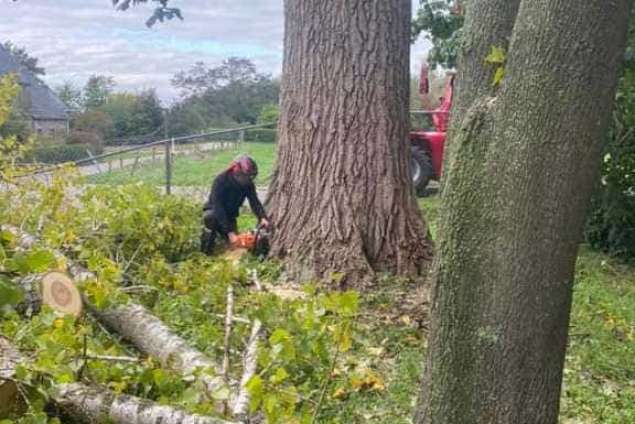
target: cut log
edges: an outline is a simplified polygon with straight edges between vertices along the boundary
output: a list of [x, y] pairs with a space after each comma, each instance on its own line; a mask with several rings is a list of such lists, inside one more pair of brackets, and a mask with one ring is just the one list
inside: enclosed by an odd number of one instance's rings
[[[85, 302], [88, 310], [100, 323], [121, 336], [136, 347], [143, 353], [159, 359], [163, 366], [169, 367], [186, 375], [200, 373], [199, 378], [210, 395], [217, 397], [228, 388], [222, 377], [222, 372], [216, 364], [199, 351], [191, 347], [180, 337], [174, 333], [161, 321], [140, 305], [132, 303], [102, 311]], [[66, 259], [61, 252], [53, 252], [56, 256], [63, 257], [69, 272], [77, 281], [96, 278], [94, 274]], [[3, 226], [4, 230], [11, 231], [19, 241], [19, 248], [30, 248], [35, 244], [36, 239], [14, 227]]]
[[251, 333], [244, 356], [243, 367], [243, 374], [240, 382], [240, 386], [238, 394], [232, 402], [232, 413], [235, 418], [240, 421], [247, 421], [248, 417], [249, 393], [247, 389], [247, 385], [251, 379], [255, 374], [257, 366], [257, 350], [258, 342], [261, 336], [262, 323], [256, 318], [253, 324]]
[[26, 405], [20, 399], [18, 387], [14, 378], [16, 366], [22, 362], [23, 360], [18, 350], [14, 348], [12, 344], [0, 335], [0, 419], [6, 418], [11, 414], [18, 414], [23, 411]]
[[213, 395], [219, 393], [227, 388], [222, 377], [222, 372], [217, 365], [199, 351], [191, 347], [180, 337], [174, 333], [161, 321], [140, 305], [134, 303], [102, 311], [91, 309], [91, 313], [103, 324], [137, 347], [140, 351], [159, 360], [163, 366], [170, 367], [186, 375], [202, 371], [199, 378], [204, 384], [208, 392]]
[[[111, 391], [78, 383], [55, 386], [53, 400], [60, 414], [69, 418], [74, 422], [90, 424], [104, 423], [119, 424], [232, 424], [225, 420], [188, 413], [180, 409], [169, 406], [163, 406], [147, 400], [127, 395], [118, 395]], [[0, 335], [0, 419], [7, 417], [10, 413], [19, 414], [21, 410], [19, 392], [14, 378], [16, 365], [26, 363], [26, 359], [21, 354], [8, 340]]]
[[62, 415], [67, 415], [77, 422], [89, 424], [101, 423], [122, 424], [230, 424], [229, 422], [221, 419], [194, 414], [190, 414], [182, 410], [169, 406], [159, 405], [153, 402], [132, 396], [124, 395], [117, 395], [113, 392], [95, 387], [76, 383], [58, 386], [55, 394], [54, 399], [59, 408]]
[[28, 276], [16, 281], [17, 285], [23, 290], [25, 296], [25, 300], [15, 308], [21, 313], [28, 316], [36, 314], [41, 310], [42, 305], [46, 305], [52, 309], [61, 313], [76, 316], [80, 316], [83, 308], [81, 295], [74, 283], [66, 274], [59, 272], [51, 272], [43, 274], [36, 274]]

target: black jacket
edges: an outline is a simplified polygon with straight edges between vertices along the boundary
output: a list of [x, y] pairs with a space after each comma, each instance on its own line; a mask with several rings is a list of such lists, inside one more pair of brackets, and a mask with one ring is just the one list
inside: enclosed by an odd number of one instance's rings
[[251, 209], [259, 220], [266, 217], [266, 213], [262, 205], [257, 196], [254, 184], [250, 181], [247, 185], [242, 185], [237, 182], [227, 170], [217, 176], [214, 180], [212, 186], [208, 199], [203, 208], [205, 210], [212, 210], [215, 217], [223, 232], [227, 233], [233, 230], [233, 223], [239, 215], [239, 210], [245, 199], [248, 199]]

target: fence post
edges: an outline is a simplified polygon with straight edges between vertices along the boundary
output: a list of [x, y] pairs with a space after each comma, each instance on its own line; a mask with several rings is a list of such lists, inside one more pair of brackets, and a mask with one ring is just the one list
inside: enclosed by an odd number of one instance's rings
[[171, 189], [172, 167], [172, 146], [173, 140], [167, 140], [166, 138], [165, 145], [165, 155], [166, 177], [166, 194], [169, 195], [171, 194]]
[[241, 130], [239, 133], [238, 144], [240, 145], [244, 143], [245, 139], [245, 130]]
[[111, 172], [112, 170], [112, 161], [109, 160], [108, 163], [108, 172]]
[[154, 163], [156, 160], [156, 149], [154, 146], [152, 149], [152, 162]]
[[123, 157], [121, 156], [120, 155], [119, 160], [120, 169], [123, 169]]

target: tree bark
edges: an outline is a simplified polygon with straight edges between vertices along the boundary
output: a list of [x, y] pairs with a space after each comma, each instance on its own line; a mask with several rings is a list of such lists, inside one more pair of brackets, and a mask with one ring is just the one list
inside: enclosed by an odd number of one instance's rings
[[192, 348], [180, 337], [174, 333], [160, 320], [154, 316], [141, 305], [133, 304], [113, 308], [103, 311], [92, 309], [91, 313], [96, 316], [98, 320], [130, 342], [142, 352], [159, 360], [163, 366], [170, 367], [185, 374], [193, 374], [197, 371], [202, 371], [198, 378], [203, 382], [208, 392], [214, 394], [227, 387], [222, 378], [222, 372], [216, 364], [196, 349]]
[[[153, 402], [132, 396], [124, 395], [118, 395], [111, 391], [78, 383], [55, 386], [53, 400], [60, 413], [69, 417], [74, 422], [91, 424], [105, 422], [116, 424], [231, 424], [220, 419], [191, 414], [174, 407], [159, 405]], [[16, 348], [6, 339], [0, 336], [0, 418], [4, 418], [10, 413], [19, 413], [20, 403], [19, 393], [14, 378], [17, 365], [26, 364], [26, 360]]]
[[[496, 93], [491, 94], [462, 84], [456, 100], [464, 108], [453, 118], [450, 157], [446, 159], [445, 177], [432, 301], [432, 323], [423, 385], [415, 423], [557, 423], [575, 263], [587, 208], [598, 167], [615, 91], [631, 4], [630, 0], [522, 0], [513, 27], [504, 81]], [[465, 23], [473, 32], [469, 38], [491, 40], [486, 21]], [[463, 51], [463, 63], [468, 71], [483, 66], [483, 58]], [[467, 21], [485, 18], [477, 9], [494, 2], [469, 2]]]
[[343, 281], [353, 283], [366, 280], [379, 270], [411, 276], [419, 274], [431, 259], [431, 243], [426, 236], [426, 228], [417, 206], [410, 180], [408, 132], [410, 0], [388, 0], [380, 1], [344, 0], [332, 1], [286, 0], [285, 5], [285, 52], [281, 93], [281, 113], [276, 177], [270, 188], [272, 208], [271, 213], [275, 230], [272, 240], [272, 255], [284, 258], [291, 278], [327, 278], [337, 272]]
[[23, 360], [18, 350], [4, 337], [0, 336], [0, 419], [6, 418], [11, 414], [17, 414], [24, 410], [26, 405], [21, 400], [19, 394], [18, 387], [15, 380], [15, 373], [17, 365], [21, 364]]
[[125, 424], [231, 424], [221, 419], [194, 414], [190, 414], [180, 409], [169, 406], [160, 405], [150, 401], [129, 395], [118, 395], [111, 391], [77, 383], [62, 385], [56, 388], [54, 399], [62, 414], [70, 416], [74, 422], [90, 424], [98, 423]]

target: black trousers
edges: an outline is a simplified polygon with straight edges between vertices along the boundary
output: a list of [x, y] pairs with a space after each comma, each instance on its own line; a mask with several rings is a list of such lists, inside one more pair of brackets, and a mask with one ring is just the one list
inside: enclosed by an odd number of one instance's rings
[[[214, 213], [214, 210], [205, 210], [203, 214], [203, 227], [201, 237], [201, 252], [207, 255], [211, 255], [215, 246], [217, 236], [220, 236], [225, 242], [229, 239], [227, 233], [222, 229], [218, 219]], [[236, 233], [236, 219], [230, 220], [231, 231]]]

